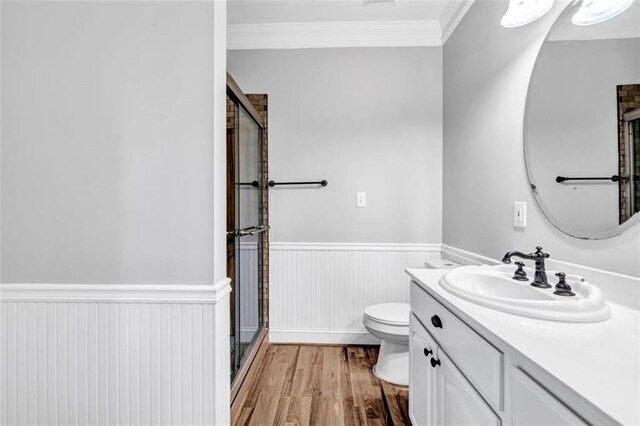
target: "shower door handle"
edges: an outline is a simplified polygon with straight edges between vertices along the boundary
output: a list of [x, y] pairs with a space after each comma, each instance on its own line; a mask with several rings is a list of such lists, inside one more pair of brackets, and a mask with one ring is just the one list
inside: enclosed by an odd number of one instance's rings
[[252, 236], [266, 231], [270, 229], [270, 226], [266, 225], [260, 225], [258, 226], [252, 226], [232, 231], [228, 232], [228, 234], [232, 234], [239, 237], [248, 236]]
[[257, 229], [248, 235], [253, 235], [268, 231], [270, 228], [270, 226], [268, 225], [260, 225], [256, 227], [255, 228]]

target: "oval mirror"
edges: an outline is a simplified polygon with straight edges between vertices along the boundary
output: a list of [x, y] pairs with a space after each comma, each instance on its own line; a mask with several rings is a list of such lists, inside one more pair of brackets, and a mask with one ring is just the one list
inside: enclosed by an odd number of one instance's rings
[[539, 52], [529, 86], [525, 117], [524, 140], [525, 161], [530, 185], [537, 203], [549, 221], [560, 230], [575, 237], [587, 239], [599, 239], [612, 237], [640, 222], [640, 100], [640, 0], [636, 0], [626, 11], [604, 22], [592, 25], [576, 25], [571, 21], [583, 3], [575, 2], [567, 6], [551, 28]]

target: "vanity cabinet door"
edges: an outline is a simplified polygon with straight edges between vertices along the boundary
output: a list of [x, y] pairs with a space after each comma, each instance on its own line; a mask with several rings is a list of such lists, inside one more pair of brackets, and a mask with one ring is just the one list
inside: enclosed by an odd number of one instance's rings
[[437, 346], [426, 330], [412, 313], [410, 320], [410, 350], [409, 355], [410, 363], [409, 394], [409, 410], [412, 423], [416, 426], [427, 426], [436, 424], [435, 410], [436, 392], [436, 375], [437, 371], [431, 366], [430, 361], [433, 355], [437, 354]]
[[496, 415], [442, 350], [438, 351], [437, 359], [440, 363], [436, 366], [437, 374], [437, 392], [438, 396], [437, 407], [437, 420], [436, 424], [446, 426], [461, 425], [494, 425], [499, 426], [501, 422], [500, 418]]

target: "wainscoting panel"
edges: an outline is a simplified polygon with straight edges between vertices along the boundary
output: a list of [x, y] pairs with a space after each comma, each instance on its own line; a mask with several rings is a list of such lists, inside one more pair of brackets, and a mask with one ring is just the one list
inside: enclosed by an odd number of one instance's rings
[[409, 278], [404, 272], [404, 268], [423, 267], [426, 260], [440, 257], [440, 245], [386, 244], [330, 244], [270, 243], [270, 342], [332, 343], [376, 343], [375, 339], [368, 334], [362, 325], [363, 310], [368, 305], [387, 302], [409, 302]]
[[[224, 310], [228, 319], [228, 291], [201, 291], [183, 295], [190, 300], [197, 295], [203, 295], [206, 303], [183, 303], [179, 295], [174, 303], [166, 301], [166, 296], [161, 295], [162, 302], [142, 303], [83, 301], [29, 301], [36, 291], [20, 290], [20, 284], [0, 285], [0, 329], [2, 346], [0, 350], [0, 425], [37, 425], [56, 424], [73, 425], [144, 424], [215, 424], [224, 413], [214, 413], [214, 401], [217, 394], [225, 390], [215, 389], [214, 360], [218, 355], [216, 345], [226, 346], [226, 362], [228, 366], [228, 321], [223, 321], [224, 332], [215, 328], [216, 309]], [[89, 285], [51, 285], [42, 285], [55, 300], [56, 289], [76, 286], [75, 295], [87, 300], [95, 298]], [[185, 290], [196, 287], [212, 289], [219, 286], [185, 286]], [[148, 286], [159, 290], [168, 286]], [[153, 292], [149, 290], [146, 298], [153, 298]], [[126, 299], [126, 290], [119, 296]]]
[[259, 251], [257, 242], [244, 242], [239, 245], [238, 256], [240, 268], [238, 282], [238, 290], [240, 293], [240, 339], [244, 342], [250, 342], [258, 328], [259, 306]]

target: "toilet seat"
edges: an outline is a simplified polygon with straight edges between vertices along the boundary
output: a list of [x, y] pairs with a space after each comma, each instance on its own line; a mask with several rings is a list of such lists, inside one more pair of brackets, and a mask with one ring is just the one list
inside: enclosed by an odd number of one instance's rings
[[382, 324], [394, 326], [409, 326], [409, 320], [410, 306], [406, 303], [385, 303], [368, 306], [364, 311], [364, 315], [371, 320]]

